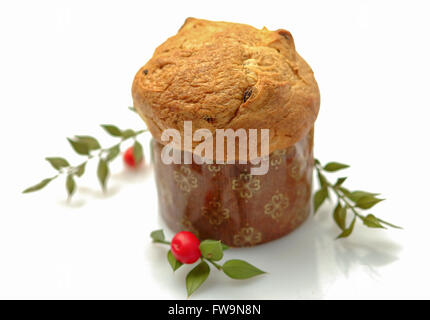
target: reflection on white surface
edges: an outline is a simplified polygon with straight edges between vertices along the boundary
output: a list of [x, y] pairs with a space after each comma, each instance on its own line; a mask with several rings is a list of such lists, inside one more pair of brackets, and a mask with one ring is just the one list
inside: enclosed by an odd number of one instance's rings
[[[312, 216], [297, 230], [278, 240], [250, 248], [229, 249], [226, 253], [224, 259], [235, 258], [245, 259], [268, 272], [266, 275], [245, 281], [236, 281], [225, 278], [216, 269], [211, 272], [216, 273], [216, 277], [211, 277], [204, 286], [195, 293], [194, 298], [207, 299], [215, 298], [220, 299], [278, 299], [282, 298], [297, 299], [318, 299], [326, 297], [326, 292], [340, 278], [347, 279], [359, 270], [362, 276], [377, 281], [380, 274], [379, 269], [397, 260], [397, 255], [402, 248], [396, 243], [381, 232], [376, 234], [368, 233], [368, 229], [358, 227], [355, 236], [350, 239], [335, 240], [336, 235], [340, 232], [330, 218], [327, 209], [331, 206], [327, 205], [316, 216]], [[165, 270], [160, 270], [159, 265], [165, 263], [166, 250], [161, 246], [155, 245], [149, 252], [154, 262], [152, 267], [153, 275], [161, 283], [172, 282], [185, 292], [184, 285], [185, 270], [180, 270], [167, 281]], [[354, 296], [355, 292], [350, 292], [343, 297]], [[163, 221], [159, 220], [159, 224], [163, 226]]]

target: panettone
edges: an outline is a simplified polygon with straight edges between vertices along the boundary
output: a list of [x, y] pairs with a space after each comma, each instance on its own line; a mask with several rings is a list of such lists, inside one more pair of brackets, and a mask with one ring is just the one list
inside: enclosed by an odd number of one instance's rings
[[[153, 136], [154, 166], [160, 212], [169, 227], [175, 231], [189, 230], [201, 239], [218, 239], [231, 246], [252, 246], [278, 238], [292, 231], [302, 223], [312, 210], [311, 203], [313, 160], [313, 125], [318, 113], [320, 100], [319, 91], [311, 69], [296, 51], [291, 33], [284, 30], [270, 31], [265, 28], [259, 30], [247, 25], [189, 18], [175, 36], [171, 37], [156, 49], [154, 55], [138, 72], [133, 83], [132, 91], [135, 108], [145, 121]], [[192, 121], [193, 130], [208, 129], [212, 134], [217, 129], [269, 129], [270, 142], [267, 174], [261, 175], [252, 175], [252, 163], [221, 164], [217, 163], [197, 163], [194, 157], [192, 163], [165, 163], [161, 157], [165, 141], [161, 140], [162, 132], [167, 129], [177, 129], [184, 141], [184, 121]], [[187, 148], [184, 143], [180, 146], [182, 157], [195, 151], [196, 143]]]

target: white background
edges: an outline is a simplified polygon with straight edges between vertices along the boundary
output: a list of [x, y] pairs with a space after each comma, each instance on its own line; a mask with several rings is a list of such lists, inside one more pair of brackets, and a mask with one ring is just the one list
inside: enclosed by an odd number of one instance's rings
[[126, 108], [132, 104], [130, 89], [135, 72], [150, 58], [155, 47], [175, 33], [187, 16], [246, 23], [271, 29], [285, 28], [293, 33], [297, 49], [313, 68], [321, 91], [321, 109], [316, 128], [315, 155], [324, 162], [334, 160], [349, 163], [347, 187], [379, 192], [388, 200], [375, 207], [373, 213], [384, 219], [403, 226], [405, 230], [372, 230], [358, 226], [352, 236], [345, 240], [334, 241], [338, 232], [330, 216], [331, 205], [327, 204], [319, 214], [289, 236], [277, 241], [254, 248], [229, 250], [225, 255], [248, 260], [270, 273], [248, 281], [230, 280], [215, 270], [194, 297], [202, 299], [359, 298], [429, 298], [430, 281], [428, 188], [429, 132], [429, 4], [425, 1], [230, 1], [1, 1], [0, 8], [0, 134], [1, 139], [0, 180], [0, 298], [82, 298], [181, 299], [186, 297], [184, 281], [187, 267], [173, 274], [165, 258], [167, 248], [150, 243], [149, 232], [163, 226], [157, 215], [157, 204], [151, 168], [147, 166], [138, 172], [124, 170], [120, 160], [116, 161], [106, 196], [100, 192], [95, 176], [95, 165], [90, 165], [71, 204], [67, 204], [63, 181], [56, 181], [39, 193], [21, 195], [23, 189], [54, 173], [43, 157], [64, 156], [74, 163], [79, 161], [64, 138], [77, 134], [93, 134], [106, 146], [115, 142], [97, 126], [102, 123], [113, 123], [123, 128], [142, 128], [143, 122]]

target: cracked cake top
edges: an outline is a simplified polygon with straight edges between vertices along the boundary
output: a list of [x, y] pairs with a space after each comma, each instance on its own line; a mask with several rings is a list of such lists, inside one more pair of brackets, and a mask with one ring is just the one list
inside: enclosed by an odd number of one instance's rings
[[270, 129], [270, 152], [288, 147], [294, 144], [306, 135], [312, 127], [319, 111], [320, 97], [318, 87], [311, 69], [296, 51], [293, 38], [289, 31], [281, 29], [272, 32], [265, 28], [260, 30], [245, 24], [210, 21], [192, 18], [188, 18], [175, 36], [169, 38], [156, 49], [151, 59], [137, 72], [133, 83], [132, 92], [135, 110], [142, 116], [155, 139], [162, 144], [161, 135], [163, 130], [170, 128], [176, 129], [183, 135], [183, 121], [192, 120], [193, 130], [205, 128], [213, 132], [217, 129]]

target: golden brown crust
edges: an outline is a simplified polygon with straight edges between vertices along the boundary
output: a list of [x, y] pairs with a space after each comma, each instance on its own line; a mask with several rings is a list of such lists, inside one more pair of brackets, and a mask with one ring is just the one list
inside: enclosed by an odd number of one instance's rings
[[188, 18], [176, 35], [170, 38], [156, 49], [152, 58], [138, 72], [134, 80], [132, 91], [135, 108], [144, 119], [155, 139], [160, 142], [163, 129], [174, 128], [183, 133], [183, 120], [193, 120], [193, 131], [202, 128], [207, 128], [213, 132], [217, 129], [270, 129], [270, 152], [291, 146], [305, 136], [312, 126], [318, 114], [320, 101], [319, 90], [311, 69], [295, 50], [294, 41], [290, 33], [285, 30], [270, 31], [265, 28], [259, 30], [247, 25]]

